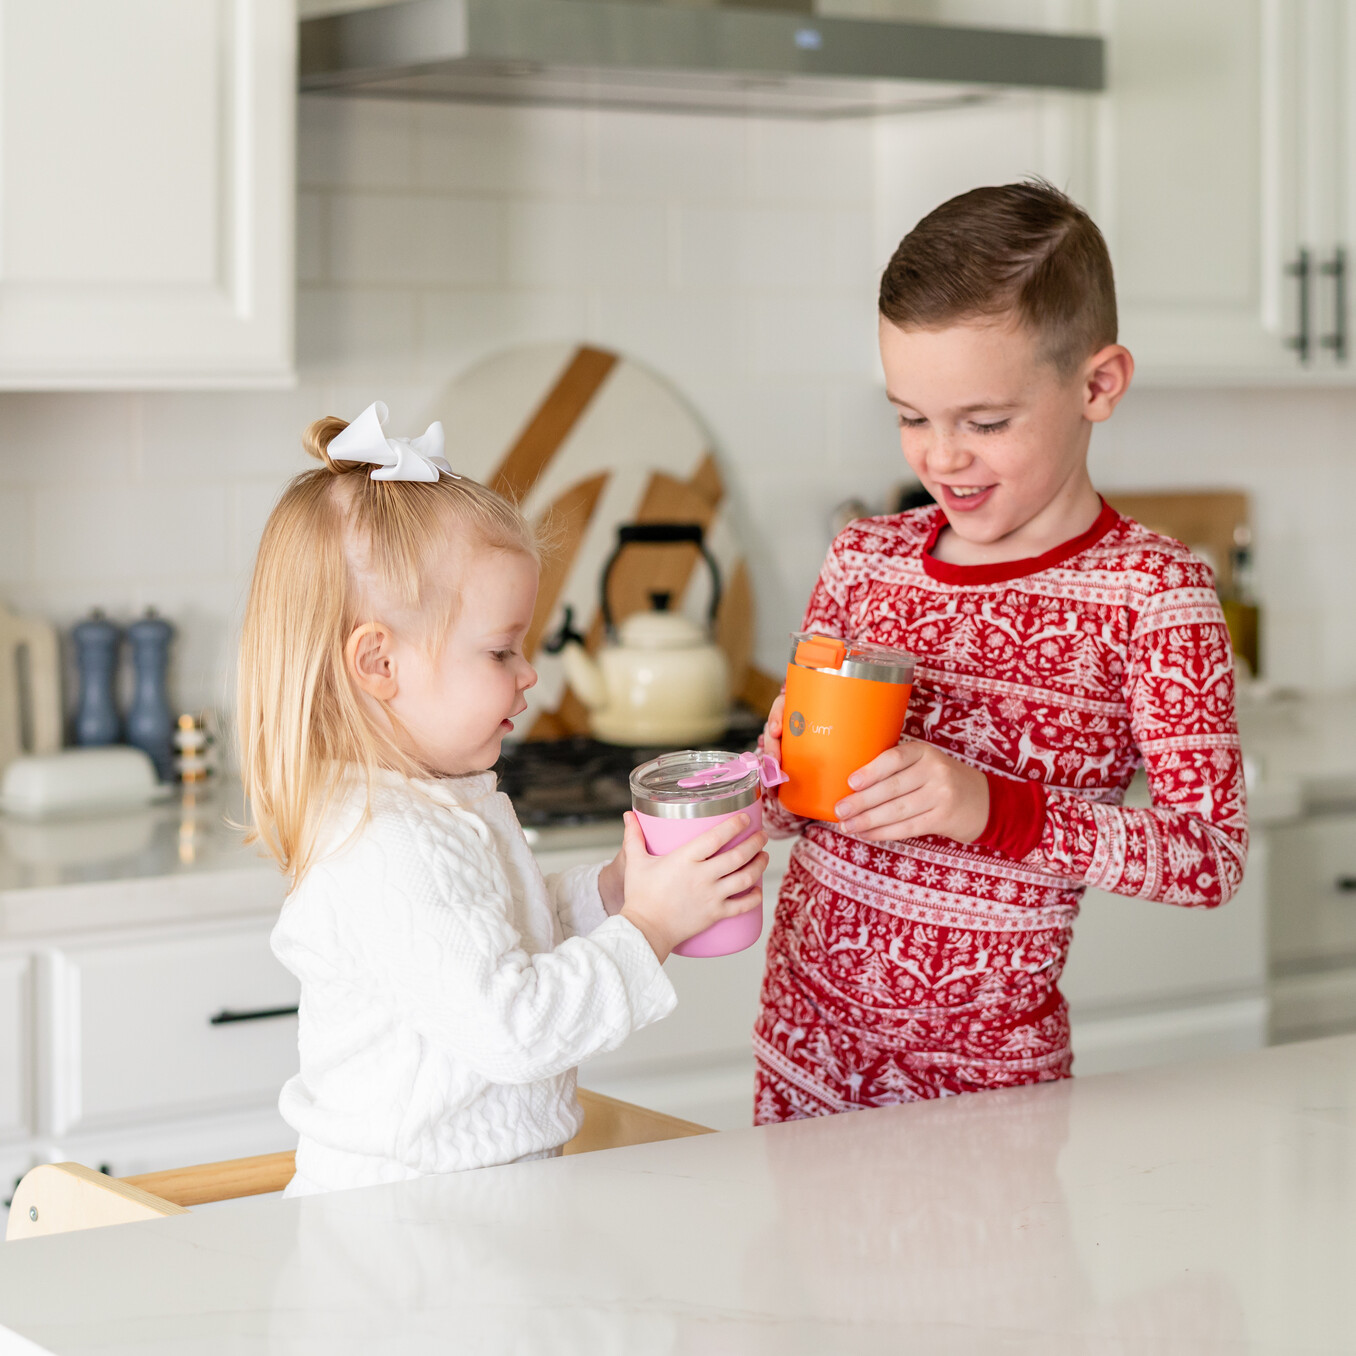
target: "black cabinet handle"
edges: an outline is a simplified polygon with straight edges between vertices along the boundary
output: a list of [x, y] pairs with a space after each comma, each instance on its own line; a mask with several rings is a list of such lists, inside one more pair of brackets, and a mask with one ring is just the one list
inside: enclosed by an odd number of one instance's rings
[[1298, 280], [1298, 333], [1286, 340], [1286, 345], [1297, 352], [1301, 363], [1307, 363], [1311, 354], [1311, 336], [1310, 291], [1312, 272], [1310, 251], [1301, 248], [1295, 262], [1287, 266], [1286, 273]]
[[254, 1021], [297, 1015], [299, 1010], [297, 1005], [291, 1006], [239, 1011], [223, 1009], [208, 1019], [211, 1025], [221, 1025], [241, 1022]]
[[1346, 250], [1340, 246], [1335, 249], [1333, 259], [1320, 265], [1320, 273], [1333, 279], [1334, 289], [1334, 328], [1332, 333], [1321, 337], [1320, 345], [1333, 351], [1338, 362], [1346, 362], [1348, 343], [1347, 335]]
[[1352, 876], [1344, 875], [1337, 878], [1335, 884], [1338, 891], [1346, 893], [1356, 893], [1356, 876]]

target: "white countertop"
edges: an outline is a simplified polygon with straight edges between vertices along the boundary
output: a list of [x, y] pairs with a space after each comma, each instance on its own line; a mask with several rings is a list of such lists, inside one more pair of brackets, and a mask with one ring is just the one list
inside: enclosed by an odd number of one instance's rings
[[698, 1353], [1069, 1352], [1297, 1353], [1356, 1350], [1356, 1036], [1215, 1061], [987, 1094], [301, 1199], [241, 1201], [188, 1216], [0, 1246], [0, 1323], [54, 1353], [327, 1353], [424, 1352]]

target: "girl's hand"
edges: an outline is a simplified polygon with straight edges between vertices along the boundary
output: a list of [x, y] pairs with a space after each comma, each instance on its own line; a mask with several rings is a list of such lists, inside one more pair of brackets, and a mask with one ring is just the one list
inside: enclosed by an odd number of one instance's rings
[[626, 852], [624, 845], [615, 858], [604, 867], [600, 873], [598, 881], [599, 892], [607, 915], [613, 916], [620, 912], [624, 905], [624, 879]]
[[758, 885], [770, 859], [763, 850], [767, 837], [760, 831], [732, 848], [727, 845], [750, 827], [750, 817], [742, 813], [722, 822], [667, 855], [650, 855], [634, 812], [624, 815], [624, 843], [625, 903], [620, 913], [642, 932], [662, 964], [674, 947], [722, 919], [748, 911], [759, 903]]
[[886, 751], [848, 778], [854, 792], [834, 807], [843, 830], [870, 841], [905, 840], [929, 833], [970, 844], [983, 833], [989, 817], [989, 786], [984, 774], [920, 740], [909, 740]]
[[[765, 725], [762, 738], [762, 751], [777, 760], [779, 766], [781, 762], [780, 747], [785, 700], [785, 694], [781, 692], [775, 700], [769, 712]], [[771, 795], [776, 794], [777, 788], [768, 788], [765, 794]]]

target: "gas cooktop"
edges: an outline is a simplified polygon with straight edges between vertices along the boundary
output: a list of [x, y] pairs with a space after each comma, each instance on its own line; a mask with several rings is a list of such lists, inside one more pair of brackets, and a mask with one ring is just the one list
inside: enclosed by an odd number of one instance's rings
[[[588, 737], [581, 736], [555, 741], [527, 741], [505, 745], [496, 768], [500, 790], [508, 794], [531, 843], [569, 843], [574, 835], [541, 832], [606, 825], [614, 826], [619, 839], [621, 815], [632, 806], [628, 779], [633, 768], [671, 750], [673, 746], [635, 747], [608, 744]], [[754, 747], [759, 729], [739, 725], [709, 746], [739, 752]]]

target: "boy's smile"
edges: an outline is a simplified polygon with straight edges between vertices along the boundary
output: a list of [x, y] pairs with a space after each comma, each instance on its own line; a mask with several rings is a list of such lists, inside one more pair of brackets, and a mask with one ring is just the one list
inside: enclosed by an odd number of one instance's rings
[[1088, 475], [1086, 460], [1092, 424], [1108, 417], [1127, 385], [1134, 366], [1126, 349], [1110, 344], [1072, 373], [1064, 373], [1042, 355], [1039, 338], [1008, 316], [956, 323], [939, 329], [902, 329], [882, 319], [880, 345], [889, 398], [898, 411], [903, 452], [913, 472], [944, 509], [950, 529], [937, 541], [937, 557], [958, 564], [993, 563], [1038, 555], [1082, 533], [1095, 521], [1102, 505]]

